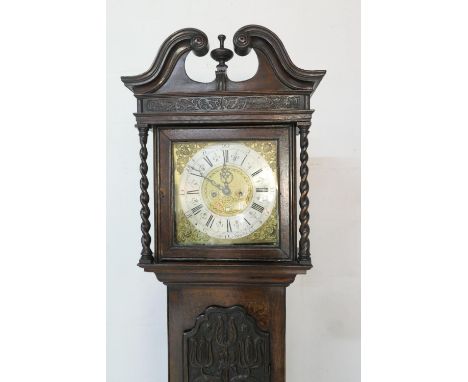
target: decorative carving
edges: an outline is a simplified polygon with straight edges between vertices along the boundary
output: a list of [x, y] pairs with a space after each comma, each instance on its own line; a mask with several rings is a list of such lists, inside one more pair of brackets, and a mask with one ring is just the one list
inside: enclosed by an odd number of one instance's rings
[[241, 306], [234, 306], [229, 308], [215, 307], [210, 307], [196, 319], [195, 327], [184, 334], [184, 382], [270, 382], [270, 348], [269, 333], [259, 330], [253, 317], [249, 316]]
[[299, 231], [300, 233], [299, 248], [298, 259], [299, 263], [306, 265], [311, 265], [309, 232], [310, 232], [308, 223], [309, 219], [309, 214], [308, 210], [309, 204], [308, 194], [309, 188], [309, 184], [307, 179], [309, 170], [307, 165], [308, 159], [308, 155], [307, 151], [308, 145], [308, 139], [307, 137], [309, 132], [310, 122], [302, 123], [298, 123], [300, 138], [300, 183], [299, 187], [300, 191], [300, 197], [299, 201], [300, 211], [299, 215], [300, 225]]
[[144, 112], [197, 112], [235, 110], [284, 110], [299, 109], [303, 108], [302, 96], [294, 95], [273, 95], [269, 96], [216, 96], [208, 97], [156, 98], [146, 99], [144, 103]]
[[204, 55], [208, 52], [209, 48], [209, 46], [208, 41], [206, 36], [203, 32], [199, 31], [191, 38], [190, 43], [190, 45], [195, 55], [199, 56], [203, 56]]
[[[235, 48], [236, 53], [239, 55], [243, 56], [249, 53], [250, 51], [249, 44], [250, 46], [250, 40], [249, 36], [242, 32], [238, 31], [234, 36], [233, 41]], [[246, 27], [242, 28], [243, 29]]]
[[150, 215], [148, 190], [149, 182], [147, 176], [148, 169], [147, 160], [148, 153], [146, 145], [147, 145], [148, 131], [149, 130], [148, 125], [136, 125], [139, 131], [140, 145], [141, 146], [140, 151], [140, 172], [141, 176], [140, 183], [140, 187], [141, 191], [140, 196], [141, 207], [140, 214], [142, 220], [141, 227], [142, 236], [141, 240], [142, 248], [139, 264], [150, 264], [154, 262], [153, 254], [150, 246], [151, 242], [151, 237], [149, 232], [151, 227], [151, 224], [149, 220]]

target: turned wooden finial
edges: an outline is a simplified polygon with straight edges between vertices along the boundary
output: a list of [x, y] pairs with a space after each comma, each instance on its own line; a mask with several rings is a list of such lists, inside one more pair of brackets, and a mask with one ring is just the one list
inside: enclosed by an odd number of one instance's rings
[[226, 36], [222, 34], [218, 36], [218, 38], [220, 42], [220, 47], [212, 50], [211, 53], [211, 57], [215, 60], [219, 62], [218, 68], [220, 66], [226, 66], [225, 63], [231, 59], [232, 59], [233, 55], [233, 51], [229, 49], [224, 47], [224, 42], [226, 38]]
[[227, 74], [226, 75], [227, 67], [226, 62], [232, 59], [234, 53], [229, 49], [224, 47], [224, 42], [227, 36], [220, 34], [218, 38], [220, 42], [220, 47], [215, 49], [211, 51], [211, 57], [215, 60], [219, 62], [216, 68], [216, 76], [217, 90], [226, 90]]

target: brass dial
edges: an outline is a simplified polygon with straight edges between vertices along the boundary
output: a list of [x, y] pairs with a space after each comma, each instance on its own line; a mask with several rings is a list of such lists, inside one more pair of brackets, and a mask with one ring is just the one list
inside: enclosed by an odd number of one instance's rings
[[277, 150], [275, 141], [237, 141], [235, 142], [176, 142], [173, 148], [176, 173], [174, 173], [176, 218], [176, 237], [179, 244], [244, 244], [256, 243], [276, 244], [278, 240], [278, 218], [277, 207], [278, 187], [276, 166], [277, 162]]

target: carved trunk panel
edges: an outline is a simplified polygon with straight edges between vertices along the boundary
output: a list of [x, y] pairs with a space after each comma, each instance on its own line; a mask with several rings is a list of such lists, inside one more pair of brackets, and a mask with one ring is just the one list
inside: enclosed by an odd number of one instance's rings
[[254, 319], [246, 313], [242, 307], [234, 306], [229, 308], [209, 307], [203, 314], [198, 317], [194, 328], [184, 333], [184, 382], [270, 382], [270, 342], [269, 333], [259, 330]]

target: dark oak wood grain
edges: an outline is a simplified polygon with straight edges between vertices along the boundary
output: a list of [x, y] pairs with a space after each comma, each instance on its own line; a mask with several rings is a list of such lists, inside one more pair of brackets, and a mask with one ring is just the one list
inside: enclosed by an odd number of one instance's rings
[[[297, 274], [304, 274], [311, 268], [308, 183], [308, 135], [313, 111], [310, 107], [310, 99], [325, 74], [324, 70], [303, 70], [294, 65], [279, 38], [271, 31], [259, 25], [249, 25], [239, 29], [233, 37], [234, 52], [242, 57], [253, 51], [258, 59], [258, 72], [250, 79], [237, 82], [229, 79], [228, 62], [235, 53], [224, 47], [225, 35], [219, 35], [219, 46], [210, 52], [216, 62], [214, 82], [202, 83], [190, 79], [185, 70], [185, 61], [190, 52], [202, 57], [210, 51], [206, 34], [195, 28], [180, 29], [165, 40], [150, 68], [141, 75], [122, 77], [125, 86], [132, 91], [137, 101], [136, 121], [140, 139], [140, 187], [142, 247], [139, 266], [154, 275], [168, 287], [168, 316], [169, 382], [217, 381], [228, 382], [254, 379], [263, 382], [285, 382], [285, 349], [286, 287], [293, 282]], [[279, 245], [179, 246], [174, 241], [174, 186], [172, 176], [172, 143], [180, 141], [243, 140], [277, 140], [278, 172]], [[154, 131], [152, 144], [154, 167], [151, 182], [148, 178], [148, 130]], [[154, 187], [153, 207], [155, 226], [151, 232], [148, 186], [152, 183]], [[299, 154], [299, 185], [296, 173], [296, 155]], [[155, 253], [150, 249], [153, 232]], [[296, 147], [296, 134], [301, 143]]]

